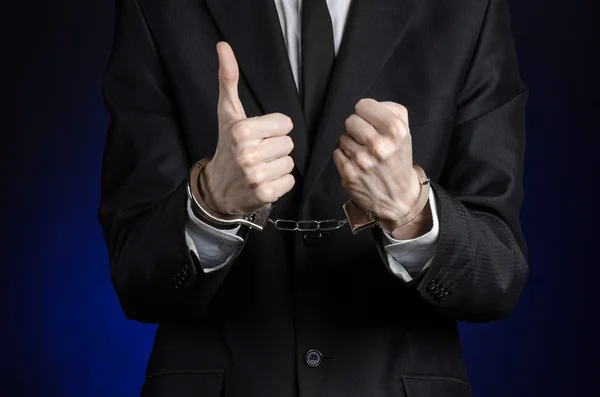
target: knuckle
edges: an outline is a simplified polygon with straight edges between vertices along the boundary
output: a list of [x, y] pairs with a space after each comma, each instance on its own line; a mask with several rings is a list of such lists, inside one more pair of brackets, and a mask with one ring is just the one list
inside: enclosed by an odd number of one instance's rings
[[350, 136], [350, 134], [346, 133], [345, 133], [341, 135], [339, 139], [339, 146], [347, 149], [349, 148], [349, 143], [351, 139]]
[[408, 114], [408, 110], [404, 105], [397, 103], [393, 103], [395, 109], [397, 113], [404, 116]]
[[372, 151], [376, 151], [375, 150], [382, 145], [382, 140], [381, 136], [377, 135], [372, 135], [374, 136], [369, 136], [366, 140], [367, 147]]
[[381, 160], [385, 159], [387, 150], [386, 149], [386, 143], [387, 142], [382, 139], [378, 138], [375, 139], [371, 139], [368, 143], [369, 152], [379, 160]]
[[393, 119], [388, 120], [385, 125], [386, 130], [393, 136], [396, 138], [403, 138], [406, 134], [406, 128], [403, 122], [400, 120], [396, 118], [391, 118]]
[[403, 139], [410, 137], [410, 134], [408, 126], [403, 122], [401, 124], [401, 133], [400, 137]]
[[343, 163], [341, 171], [344, 176], [345, 179], [350, 180], [354, 179], [354, 175], [352, 167], [350, 163], [349, 162], [344, 164]]
[[388, 149], [387, 151], [384, 145], [381, 145], [373, 149], [373, 154], [379, 161], [383, 161], [387, 159], [388, 157]]
[[262, 185], [261, 186], [257, 186], [254, 191], [256, 198], [262, 203], [269, 203], [273, 201], [272, 199], [274, 192], [272, 188], [268, 186]]
[[399, 117], [404, 118], [407, 114], [407, 110], [405, 106], [399, 103], [390, 101], [386, 101], [384, 102], [380, 102], [383, 104], [391, 111]]
[[368, 154], [363, 152], [360, 152], [356, 154], [355, 158], [355, 162], [358, 167], [363, 170], [367, 170], [371, 168], [372, 164], [372, 162], [369, 155]]
[[252, 187], [255, 187], [261, 184], [261, 183], [265, 178], [265, 173], [255, 168], [245, 174], [247, 184]]
[[239, 77], [239, 71], [238, 71], [234, 69], [226, 69], [226, 73], [219, 73], [220, 79], [224, 82], [228, 84], [232, 84], [237, 82]]
[[224, 82], [226, 86], [233, 86], [237, 85], [239, 79], [239, 75], [236, 73], [228, 73], [223, 76], [223, 82]]
[[385, 122], [384, 126], [385, 130], [394, 136], [398, 136], [401, 132], [400, 127], [401, 129], [400, 122], [400, 121], [395, 118], [390, 118]]
[[403, 105], [399, 105], [400, 107], [401, 113], [406, 120], [408, 120], [408, 116], [409, 114], [408, 109], [404, 106]]
[[358, 117], [354, 114], [353, 114], [346, 118], [344, 125], [346, 130], [349, 130], [351, 127], [352, 126], [354, 117]]
[[251, 132], [249, 126], [243, 122], [239, 122], [232, 127], [231, 132], [231, 137], [233, 142], [237, 144], [241, 143], [249, 138]]
[[362, 98], [356, 103], [359, 104], [361, 106], [367, 106], [373, 102], [374, 100], [371, 98]]
[[364, 106], [368, 104], [368, 99], [364, 98], [362, 98], [356, 103], [355, 108], [356, 111], [360, 111]]
[[250, 148], [245, 148], [240, 150], [236, 158], [237, 165], [241, 167], [242, 168], [246, 168], [254, 164], [255, 164], [257, 158], [257, 154], [255, 150]]

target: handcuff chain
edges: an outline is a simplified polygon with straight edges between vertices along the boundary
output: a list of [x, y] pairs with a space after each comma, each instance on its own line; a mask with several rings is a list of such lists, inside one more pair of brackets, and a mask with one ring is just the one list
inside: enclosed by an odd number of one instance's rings
[[346, 219], [342, 220], [333, 219], [325, 220], [303, 220], [299, 221], [282, 219], [273, 220], [271, 219], [267, 219], [276, 229], [284, 231], [300, 232], [321, 231], [329, 231], [336, 230], [344, 226], [348, 222]]

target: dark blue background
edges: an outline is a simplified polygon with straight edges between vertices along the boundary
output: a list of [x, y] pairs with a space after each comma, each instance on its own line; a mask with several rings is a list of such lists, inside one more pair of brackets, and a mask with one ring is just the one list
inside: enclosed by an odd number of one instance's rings
[[[101, 79], [109, 54], [113, 31], [113, 3], [96, 0], [21, 1], [2, 5], [1, 98], [0, 146], [1, 170], [0, 396], [135, 396], [138, 392], [155, 327], [126, 321], [110, 284], [107, 258], [96, 216], [102, 148], [108, 118], [101, 98]], [[526, 199], [523, 209], [523, 226], [530, 249], [531, 276], [515, 313], [508, 320], [487, 324], [460, 324], [474, 396], [597, 396], [596, 377], [600, 352], [595, 339], [600, 333], [597, 323], [599, 278], [597, 217], [593, 202], [598, 150], [596, 145], [600, 62], [600, 30], [591, 0], [554, 1], [546, 0], [511, 0], [514, 30], [523, 78], [531, 88], [525, 181]]]

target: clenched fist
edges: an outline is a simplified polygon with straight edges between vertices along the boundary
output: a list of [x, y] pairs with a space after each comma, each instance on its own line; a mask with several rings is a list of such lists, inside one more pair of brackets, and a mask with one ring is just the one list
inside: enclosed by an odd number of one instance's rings
[[[340, 137], [339, 148], [334, 151], [333, 158], [342, 179], [342, 185], [350, 197], [359, 207], [370, 212], [379, 218], [381, 226], [386, 230], [394, 233], [394, 237], [404, 239], [417, 237], [430, 227], [431, 213], [428, 205], [410, 225], [399, 224], [398, 220], [403, 218], [413, 210], [420, 194], [421, 188], [420, 179], [413, 168], [412, 143], [407, 109], [402, 105], [392, 102], [381, 102], [367, 98], [359, 101], [355, 107], [355, 112], [345, 120], [345, 133]], [[402, 230], [398, 230], [401, 226], [410, 226]]]
[[215, 154], [204, 170], [203, 182], [200, 187], [200, 192], [207, 205], [217, 212], [228, 215], [252, 213], [267, 204], [277, 201], [279, 197], [290, 191], [296, 182], [291, 174], [295, 163], [289, 155], [293, 148], [293, 140], [287, 135], [293, 128], [292, 120], [287, 116], [280, 113], [273, 113], [258, 117], [247, 118], [238, 94], [239, 68], [233, 51], [227, 42], [218, 42], [217, 47], [219, 66], [218, 132], [218, 142]]

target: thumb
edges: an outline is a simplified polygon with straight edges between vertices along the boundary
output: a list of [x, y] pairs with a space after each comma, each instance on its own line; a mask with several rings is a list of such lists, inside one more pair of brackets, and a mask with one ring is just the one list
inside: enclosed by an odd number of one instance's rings
[[385, 107], [391, 111], [398, 117], [402, 119], [403, 121], [408, 122], [408, 111], [406, 107], [398, 103], [389, 101], [382, 101], [379, 103], [385, 106]]
[[229, 120], [233, 119], [237, 120], [246, 118], [245, 112], [238, 95], [239, 69], [237, 61], [230, 45], [224, 41], [217, 44], [217, 49], [219, 65], [219, 89], [218, 110], [219, 118], [224, 117]]

